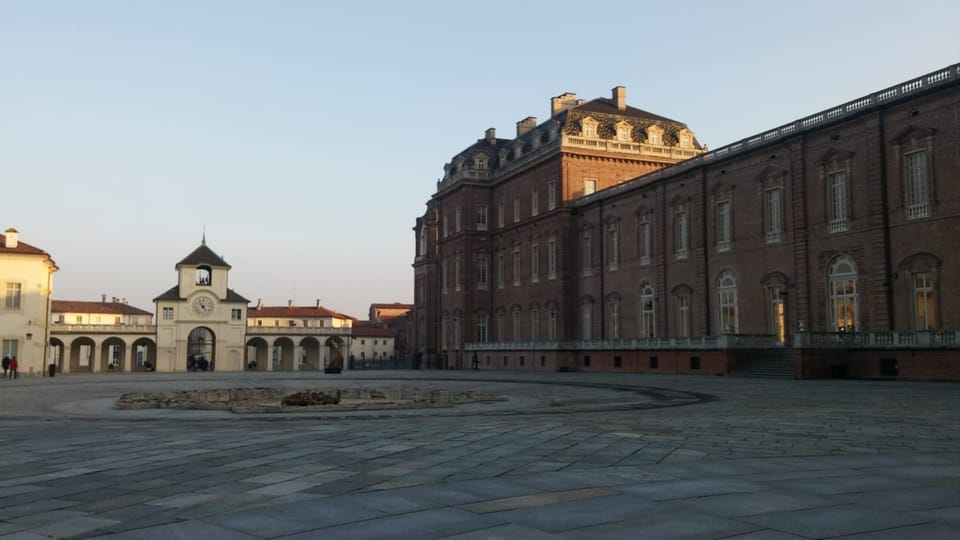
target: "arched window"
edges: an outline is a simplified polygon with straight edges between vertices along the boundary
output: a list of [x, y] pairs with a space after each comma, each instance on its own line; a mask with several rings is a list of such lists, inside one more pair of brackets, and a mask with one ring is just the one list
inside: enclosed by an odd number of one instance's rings
[[611, 293], [607, 298], [607, 320], [608, 328], [607, 337], [610, 339], [621, 339], [620, 326], [620, 304], [621, 298], [619, 294], [615, 293]]
[[556, 302], [553, 302], [548, 305], [548, 312], [547, 317], [548, 321], [547, 329], [549, 341], [555, 341], [559, 339], [558, 324], [558, 308]]
[[910, 292], [909, 310], [911, 316], [912, 328], [916, 330], [932, 330], [938, 328], [938, 291], [940, 259], [930, 253], [918, 253], [907, 258], [899, 265], [899, 273], [906, 281], [907, 287], [904, 289]]
[[521, 333], [520, 329], [521, 323], [521, 310], [520, 306], [515, 305], [512, 309], [511, 329], [512, 337], [513, 341], [519, 341], [521, 338]]
[[718, 331], [722, 334], [738, 334], [737, 295], [736, 280], [730, 272], [724, 272], [720, 274], [717, 283], [718, 305]]
[[199, 266], [196, 271], [196, 285], [202, 285], [207, 286], [211, 285], [212, 281], [212, 269], [208, 266]]
[[593, 300], [588, 297], [583, 300], [581, 304], [582, 340], [591, 340], [592, 336], [593, 320], [592, 322], [593, 306]]
[[639, 336], [643, 338], [655, 337], [656, 333], [655, 326], [655, 296], [653, 287], [648, 282], [641, 285], [639, 292]]
[[488, 317], [487, 313], [481, 311], [476, 314], [476, 333], [475, 338], [477, 342], [483, 343], [488, 341]]
[[834, 331], [854, 331], [859, 327], [858, 314], [857, 272], [855, 261], [849, 256], [843, 255], [836, 258], [829, 267], [828, 274], [829, 300], [830, 312], [829, 316], [831, 327]]

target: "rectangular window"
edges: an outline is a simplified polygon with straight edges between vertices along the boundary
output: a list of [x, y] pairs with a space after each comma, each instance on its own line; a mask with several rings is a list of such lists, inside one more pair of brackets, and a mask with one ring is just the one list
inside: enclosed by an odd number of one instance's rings
[[556, 238], [551, 237], [548, 241], [548, 263], [547, 265], [548, 279], [556, 279], [557, 273], [557, 243]]
[[620, 321], [619, 302], [613, 301], [608, 304], [609, 320], [609, 335], [610, 339], [620, 339]]
[[648, 216], [644, 216], [638, 219], [638, 231], [637, 235], [638, 241], [638, 257], [641, 265], [649, 265], [651, 258], [651, 225]]
[[590, 229], [583, 232], [581, 249], [582, 253], [582, 273], [586, 276], [591, 274], [592, 264], [592, 237]]
[[462, 229], [462, 222], [463, 216], [462, 207], [458, 206], [455, 210], [455, 232], [460, 232]]
[[932, 274], [928, 272], [913, 274], [914, 294], [915, 329], [920, 330], [931, 330], [936, 328], [936, 316], [934, 292], [934, 283]]
[[520, 268], [521, 264], [520, 255], [520, 249], [515, 249], [513, 253], [513, 277], [513, 286], [520, 286]]
[[441, 290], [444, 295], [448, 292], [448, 281], [449, 261], [446, 259], [444, 259], [441, 264]]
[[163, 307], [162, 310], [162, 319], [167, 320], [173, 320], [174, 318], [174, 308], [172, 307]]
[[461, 291], [461, 279], [462, 265], [461, 256], [457, 255], [455, 258], [454, 274], [455, 287], [455, 291]]
[[831, 233], [847, 231], [848, 227], [848, 211], [847, 190], [846, 171], [839, 171], [828, 174], [827, 183], [829, 191], [829, 230]]
[[507, 341], [504, 332], [504, 315], [501, 311], [496, 314], [496, 336], [499, 341]]
[[539, 193], [537, 189], [533, 187], [531, 194], [531, 215], [536, 217], [539, 213]]
[[597, 179], [584, 179], [584, 196], [588, 196], [596, 192], [597, 188]]
[[675, 214], [675, 232], [674, 230], [675, 254], [678, 259], [684, 259], [687, 257], [688, 245], [688, 213], [684, 207]]
[[488, 222], [488, 209], [487, 205], [476, 205], [476, 224], [477, 230], [483, 231], [487, 230]]
[[498, 204], [497, 216], [498, 220], [498, 228], [503, 228], [505, 221], [504, 209], [504, 205], [502, 202]]
[[612, 271], [617, 269], [619, 261], [619, 249], [618, 228], [618, 224], [614, 223], [608, 224], [607, 233], [607, 257], [608, 269]]
[[926, 151], [920, 150], [905, 155], [906, 179], [906, 192], [907, 214], [908, 220], [929, 217], [930, 203]]
[[513, 223], [519, 222], [520, 218], [520, 198], [518, 194], [513, 200]]
[[557, 206], [557, 190], [556, 181], [550, 181], [547, 185], [548, 202], [547, 207], [548, 210], [554, 210]]
[[582, 305], [581, 309], [582, 315], [582, 340], [592, 340], [592, 330], [593, 326], [592, 319], [592, 312], [593, 304], [587, 303]]
[[520, 327], [521, 313], [519, 309], [512, 311], [511, 327], [512, 333], [512, 337], [514, 341], [519, 341], [521, 338], [520, 331]]
[[556, 307], [550, 307], [548, 310], [548, 341], [556, 341], [558, 334], [558, 316]]
[[[18, 356], [18, 349], [19, 341], [16, 339], [2, 339], [2, 351], [3, 357], [12, 358]], [[18, 366], [18, 371], [20, 369]]]
[[476, 259], [477, 271], [477, 289], [486, 289], [488, 286], [488, 276], [487, 257], [479, 257]]
[[21, 309], [21, 299], [22, 287], [21, 283], [9, 282], [6, 285], [6, 290], [4, 308], [10, 310], [17, 310]]
[[766, 220], [765, 234], [767, 243], [779, 243], [782, 239], [782, 225], [781, 208], [782, 192], [780, 188], [774, 188], [765, 191], [765, 207], [767, 219]]
[[538, 341], [540, 336], [540, 332], [539, 309], [533, 308], [530, 313], [530, 337], [531, 341]]
[[443, 236], [445, 239], [449, 234], [449, 221], [448, 216], [446, 212], [444, 212], [441, 217], [442, 224]]
[[685, 295], [676, 296], [677, 337], [690, 337], [690, 306], [689, 297]]
[[540, 258], [539, 249], [539, 244], [534, 243], [531, 247], [531, 264], [530, 279], [533, 284], [539, 281]]
[[242, 320], [242, 309], [232, 309], [231, 312], [231, 320], [235, 321], [239, 321]]
[[717, 249], [722, 252], [730, 250], [731, 234], [731, 205], [729, 200], [716, 202], [716, 231]]
[[497, 256], [497, 266], [496, 270], [497, 276], [497, 289], [503, 289], [505, 284], [505, 258], [503, 253], [499, 253]]
[[476, 340], [482, 343], [488, 341], [488, 336], [487, 332], [488, 328], [488, 316], [485, 314], [481, 314], [477, 316], [476, 335]]

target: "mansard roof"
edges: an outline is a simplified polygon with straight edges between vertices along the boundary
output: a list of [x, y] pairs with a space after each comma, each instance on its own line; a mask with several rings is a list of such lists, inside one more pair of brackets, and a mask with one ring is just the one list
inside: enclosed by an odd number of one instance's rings
[[624, 110], [619, 110], [613, 100], [609, 98], [597, 98], [572, 108], [566, 112], [577, 111], [585, 113], [598, 113], [636, 119], [649, 122], [656, 123], [662, 122], [685, 125], [681, 122], [640, 109], [627, 105]]
[[176, 267], [185, 266], [194, 266], [207, 265], [213, 267], [221, 267], [231, 269], [230, 265], [222, 258], [214, 252], [203, 242], [201, 245], [179, 262], [177, 263]]

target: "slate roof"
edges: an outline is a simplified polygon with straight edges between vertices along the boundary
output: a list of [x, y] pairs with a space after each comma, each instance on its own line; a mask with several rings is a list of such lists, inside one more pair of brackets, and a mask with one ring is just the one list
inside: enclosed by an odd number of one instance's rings
[[[154, 302], [161, 301], [176, 301], [181, 300], [179, 285], [176, 285], [153, 299]], [[249, 303], [249, 300], [229, 288], [227, 290], [227, 298], [222, 302], [229, 303]]]
[[176, 268], [183, 266], [192, 266], [207, 265], [213, 267], [222, 267], [228, 269], [232, 267], [203, 242], [201, 245], [179, 262], [177, 263]]
[[74, 301], [56, 300], [52, 300], [51, 305], [51, 311], [59, 313], [84, 313], [103, 314], [148, 315], [152, 315], [152, 313], [121, 302]]
[[578, 106], [573, 107], [569, 110], [574, 110], [582, 112], [591, 112], [635, 118], [656, 122], [667, 122], [676, 124], [685, 125], [684, 123], [658, 115], [627, 105], [625, 110], [619, 110], [613, 100], [609, 98], [596, 98]]

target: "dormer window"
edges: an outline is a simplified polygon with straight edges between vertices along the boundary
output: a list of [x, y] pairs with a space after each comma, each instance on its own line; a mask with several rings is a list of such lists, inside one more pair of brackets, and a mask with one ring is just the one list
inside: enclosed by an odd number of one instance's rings
[[582, 128], [582, 136], [586, 138], [596, 138], [598, 135], [598, 121], [590, 117], [586, 117], [581, 120]]
[[196, 285], [207, 286], [211, 285], [212, 277], [212, 269], [208, 266], [199, 266], [196, 271]]
[[686, 129], [682, 129], [679, 133], [679, 146], [682, 148], [693, 148], [693, 133]]
[[476, 162], [477, 168], [480, 169], [485, 169], [485, 160], [481, 159], [478, 159]]
[[616, 136], [618, 141], [623, 142], [627, 142], [631, 141], [631, 130], [632, 126], [627, 122], [625, 121], [621, 121], [616, 124]]
[[652, 126], [647, 129], [647, 143], [651, 145], [663, 145], [663, 130], [656, 126]]

